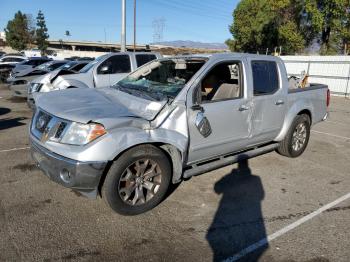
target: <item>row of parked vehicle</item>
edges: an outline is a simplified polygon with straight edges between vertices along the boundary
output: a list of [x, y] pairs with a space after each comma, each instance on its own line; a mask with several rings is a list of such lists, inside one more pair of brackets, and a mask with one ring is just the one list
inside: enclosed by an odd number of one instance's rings
[[[32, 109], [35, 105], [35, 100], [33, 96], [34, 93], [40, 93], [71, 88], [96, 88], [111, 86], [119, 80], [142, 65], [162, 56], [160, 54], [147, 52], [141, 53], [127, 53], [112, 53], [101, 56], [92, 61], [88, 59], [76, 59], [75, 61], [63, 60], [52, 60], [46, 57], [38, 57], [26, 58], [19, 55], [7, 56], [0, 60], [0, 64], [11, 63], [11, 70], [6, 81], [12, 91], [13, 96], [27, 98], [28, 104]], [[8, 59], [18, 59], [16, 64]]]

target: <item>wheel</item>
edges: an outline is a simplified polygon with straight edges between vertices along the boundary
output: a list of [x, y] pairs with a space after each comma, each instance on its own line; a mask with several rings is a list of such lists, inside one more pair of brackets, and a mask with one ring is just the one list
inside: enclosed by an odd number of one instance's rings
[[124, 153], [114, 162], [108, 172], [102, 187], [102, 197], [108, 205], [116, 212], [123, 215], [135, 215], [146, 212], [159, 204], [163, 199], [167, 192], [171, 179], [171, 165], [166, 155], [157, 147], [150, 145], [141, 145], [133, 148]]
[[303, 153], [307, 146], [309, 140], [310, 134], [310, 127], [311, 123], [309, 115], [301, 114], [303, 115], [297, 115], [283, 141], [281, 141], [277, 150], [278, 153], [285, 156], [294, 158], [299, 156]]

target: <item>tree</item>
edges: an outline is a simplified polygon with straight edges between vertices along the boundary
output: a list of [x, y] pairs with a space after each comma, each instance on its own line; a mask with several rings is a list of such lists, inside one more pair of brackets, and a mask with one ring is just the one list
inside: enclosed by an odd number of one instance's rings
[[310, 35], [311, 38], [317, 39], [321, 47], [321, 54], [333, 54], [340, 53], [343, 48], [344, 42], [346, 42], [349, 36], [349, 9], [350, 5], [348, 0], [329, 0], [325, 1], [321, 0], [305, 0], [305, 7], [304, 14], [309, 25]]
[[350, 43], [350, 4], [349, 0], [248, 0], [242, 0], [233, 13], [234, 22], [230, 27], [230, 31], [233, 36], [233, 40], [227, 42], [232, 49], [237, 51], [254, 52], [268, 48], [272, 48], [276, 46], [283, 46], [284, 53], [291, 54], [302, 52], [305, 48], [317, 43], [320, 47], [320, 54], [338, 54], [343, 52]]
[[285, 53], [292, 54], [302, 51], [305, 46], [305, 42], [299, 28], [300, 12], [300, 0], [293, 1], [289, 0], [242, 0], [233, 12], [234, 22], [230, 27], [230, 32], [232, 33], [234, 40], [225, 41], [233, 51], [254, 52], [263, 51], [268, 48], [272, 51], [273, 47], [282, 46]]
[[36, 40], [38, 48], [41, 52], [43, 54], [46, 52], [48, 45], [47, 39], [49, 38], [48, 31], [48, 29], [47, 29], [44, 15], [41, 10], [39, 10], [37, 18], [37, 19]]
[[254, 52], [260, 49], [264, 44], [264, 36], [263, 31], [265, 27], [269, 24], [271, 15], [268, 8], [266, 0], [242, 0], [234, 11], [233, 13], [234, 23], [230, 27], [230, 31], [233, 36], [234, 41], [231, 47], [233, 51]]
[[19, 10], [12, 20], [8, 21], [7, 26], [5, 29], [6, 38], [6, 42], [7, 42], [9, 46], [16, 50], [21, 50], [26, 49], [30, 39], [26, 15], [22, 14]]

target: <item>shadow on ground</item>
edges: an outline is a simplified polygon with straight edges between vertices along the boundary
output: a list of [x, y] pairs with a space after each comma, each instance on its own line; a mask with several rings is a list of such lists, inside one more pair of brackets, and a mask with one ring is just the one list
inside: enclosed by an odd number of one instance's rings
[[6, 100], [13, 103], [24, 103], [28, 100], [26, 98], [20, 97], [11, 97], [7, 99]]
[[[266, 237], [266, 232], [261, 209], [261, 203], [264, 198], [264, 190], [260, 178], [252, 174], [248, 164], [248, 160], [243, 160], [238, 163], [238, 168], [233, 170], [216, 183], [214, 189], [217, 194], [221, 194], [222, 198], [212, 223], [207, 233], [206, 237], [213, 251], [214, 256], [212, 261], [219, 261], [232, 256], [251, 245]], [[268, 247], [266, 245], [247, 257], [242, 258], [240, 261], [257, 261], [259, 258]]]
[[28, 119], [25, 117], [16, 117], [18, 118], [11, 118], [13, 119], [6, 118], [4, 119], [0, 119], [0, 130], [10, 129], [11, 128], [26, 125], [26, 123], [22, 123], [21, 121]]
[[7, 108], [0, 107], [0, 116], [3, 115], [7, 114], [11, 112], [11, 109]]

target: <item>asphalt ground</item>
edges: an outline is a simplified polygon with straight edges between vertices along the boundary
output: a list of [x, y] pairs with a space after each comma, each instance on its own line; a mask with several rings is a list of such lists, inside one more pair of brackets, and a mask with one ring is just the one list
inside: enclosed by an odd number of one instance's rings
[[185, 181], [163, 202], [150, 212], [134, 217], [124, 217], [114, 213], [105, 205], [102, 199], [91, 200], [78, 196], [73, 192], [50, 181], [34, 165], [29, 153], [27, 132], [31, 114], [24, 100], [12, 98], [7, 86], [1, 85], [0, 93], [0, 261], [207, 261], [228, 259], [226, 261], [309, 261], [350, 261], [350, 100], [332, 96], [329, 119], [313, 128], [309, 145], [304, 154], [296, 159], [290, 159], [271, 153], [250, 160], [245, 164], [229, 166]]

